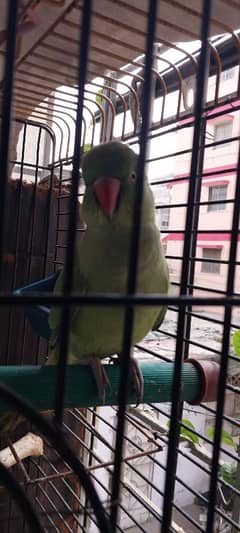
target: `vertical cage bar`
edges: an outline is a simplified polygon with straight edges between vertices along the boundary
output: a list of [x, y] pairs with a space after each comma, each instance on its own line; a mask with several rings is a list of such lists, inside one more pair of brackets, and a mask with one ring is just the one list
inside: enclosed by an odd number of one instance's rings
[[[211, 12], [211, 1], [204, 0], [201, 30], [201, 51], [199, 61], [199, 68], [197, 77], [194, 113], [195, 119], [191, 165], [190, 173], [188, 197], [185, 227], [185, 235], [181, 276], [180, 295], [187, 294], [189, 274], [189, 260], [191, 248], [192, 234], [192, 224], [194, 212], [194, 202], [196, 191], [196, 174], [198, 169], [199, 153], [199, 147], [201, 136], [201, 129], [205, 81], [208, 53], [207, 49], [208, 45], [208, 40], [209, 24]], [[175, 484], [175, 476], [177, 465], [177, 449], [179, 437], [179, 422], [182, 410], [182, 403], [180, 402], [181, 380], [182, 361], [184, 345], [184, 334], [186, 319], [186, 311], [182, 306], [179, 310], [177, 329], [176, 352], [172, 390], [172, 403], [169, 434], [169, 439], [163, 508], [162, 531], [168, 531], [171, 526], [172, 506]]]
[[[27, 124], [28, 123], [24, 122], [23, 128], [22, 151], [21, 151], [20, 170], [19, 184], [18, 195], [18, 205], [16, 219], [16, 255], [19, 251], [20, 237], [20, 220], [22, 208], [22, 192], [23, 178], [24, 166], [25, 158], [26, 140], [27, 128]], [[14, 266], [13, 280], [12, 289], [17, 287], [16, 286], [16, 262]]]
[[[37, 195], [37, 188], [39, 167], [40, 153], [41, 142], [42, 136], [42, 128], [40, 125], [38, 133], [36, 149], [35, 172], [33, 188], [33, 194], [31, 210], [32, 218], [31, 223], [31, 227], [29, 230], [30, 237], [29, 240], [29, 257], [26, 276], [26, 281], [28, 284], [31, 280], [32, 262], [34, 240], [34, 235], [36, 219]], [[23, 337], [21, 349], [21, 361], [23, 361], [24, 355], [24, 349], [26, 342], [26, 329], [28, 322], [26, 316], [24, 318], [24, 323], [22, 337]], [[37, 341], [36, 354], [38, 353], [40, 338], [38, 337]]]
[[59, 242], [61, 242], [60, 235], [61, 237], [60, 224], [60, 219], [61, 203], [62, 203], [61, 199], [63, 184], [62, 179], [63, 181], [63, 165], [64, 164], [60, 163], [59, 172], [59, 187], [57, 199], [57, 203], [56, 224], [56, 236], [54, 254], [54, 271], [56, 272], [57, 268], [56, 265], [59, 260], [58, 254], [58, 250]]
[[[196, 179], [197, 181], [196, 186], [194, 204], [195, 202], [195, 207], [193, 215], [193, 222], [192, 226], [194, 231], [192, 234], [190, 255], [192, 259], [196, 257], [197, 240], [198, 236], [197, 230], [199, 221], [200, 207], [199, 203], [201, 198], [202, 182], [202, 176], [204, 160], [205, 146], [206, 122], [206, 117], [204, 116], [201, 121], [200, 131], [199, 148], [199, 155], [197, 164]], [[195, 272], [196, 260], [191, 260], [190, 264], [188, 280], [188, 293], [193, 295], [193, 288]], [[192, 318], [191, 314], [192, 306], [187, 306], [187, 314], [185, 322], [185, 329], [184, 338], [189, 339], [191, 331]], [[184, 347], [184, 359], [188, 358], [190, 344], [185, 342]], [[205, 78], [205, 83], [203, 101], [204, 106], [206, 102], [207, 80], [208, 81], [207, 75]], [[208, 67], [206, 68], [206, 72], [209, 71], [210, 50], [208, 48]]]
[[[57, 426], [49, 422], [27, 401], [0, 382], [0, 396], [5, 403], [31, 421], [39, 430], [51, 444], [51, 445], [65, 462], [69, 465], [81, 481], [84, 489], [88, 494], [94, 512], [99, 525], [99, 530], [105, 533], [111, 533], [109, 521], [106, 519], [106, 515], [93, 483], [90, 477], [82, 463], [78, 458], [64, 436], [63, 431]], [[3, 473], [8, 470], [0, 464], [0, 470], [3, 469]], [[6, 477], [2, 477], [3, 481], [5, 481]]]
[[49, 236], [51, 220], [51, 209], [53, 194], [53, 190], [54, 184], [53, 180], [54, 174], [54, 168], [52, 165], [50, 171], [50, 176], [48, 193], [47, 214], [47, 220], [46, 224], [47, 228], [46, 242], [44, 254], [44, 258], [43, 271], [45, 277], [47, 274], [47, 264], [48, 256]]
[[[145, 78], [143, 90], [142, 125], [139, 142], [140, 146], [140, 150], [137, 168], [137, 186], [135, 192], [133, 222], [129, 263], [128, 282], [128, 294], [134, 294], [136, 289], [136, 282], [140, 232], [142, 200], [143, 194], [144, 172], [147, 146], [148, 128], [151, 105], [151, 85], [153, 58], [153, 52], [155, 29], [157, 10], [157, 0], [149, 0], [148, 18], [146, 48], [146, 55]], [[128, 388], [130, 369], [130, 355], [134, 314], [133, 306], [127, 306], [125, 315], [123, 345], [123, 351], [120, 362], [120, 378], [118, 419], [115, 445], [114, 468], [112, 484], [111, 505], [111, 516], [110, 518], [113, 532], [116, 530], [118, 517], [118, 503], [119, 499], [124, 436], [126, 404], [127, 404]]]
[[[54, 143], [53, 133], [49, 126], [49, 130], [45, 130], [45, 140], [48, 134], [50, 138], [47, 143], [46, 141], [44, 145], [43, 166], [48, 168], [50, 172], [50, 176], [48, 194], [47, 220], [46, 226], [47, 224], [46, 244], [45, 248], [43, 270], [45, 277], [48, 272], [48, 258], [49, 244], [49, 240], [51, 221], [51, 209], [53, 196], [54, 180], [54, 167], [53, 163], [54, 163], [53, 157]], [[50, 161], [50, 154], [51, 156], [51, 164]]]
[[[226, 388], [226, 383], [228, 363], [229, 342], [231, 326], [232, 307], [226, 304], [224, 315], [223, 329], [222, 348], [219, 379], [218, 390], [214, 439], [210, 481], [209, 498], [207, 521], [206, 533], [210, 533], [213, 531], [215, 511], [216, 495], [218, 476], [219, 460], [221, 444], [221, 438]], [[240, 203], [240, 150], [239, 150], [235, 192], [234, 208], [233, 210], [231, 236], [229, 255], [229, 263], [226, 296], [232, 296], [234, 292], [235, 266], [237, 250], [239, 229]]]
[[[23, 135], [21, 156], [20, 167], [20, 174], [18, 192], [18, 203], [16, 217], [16, 243], [15, 258], [15, 262], [14, 266], [11, 286], [11, 290], [14, 290], [16, 288], [17, 272], [17, 256], [19, 252], [20, 236], [20, 221], [22, 209], [22, 197], [23, 175], [24, 163], [26, 143], [27, 125], [24, 121]], [[10, 342], [10, 338], [11, 330], [13, 322], [13, 312], [11, 309], [9, 319], [7, 338], [8, 340], [6, 351], [6, 364], [8, 363], [9, 359]]]
[[[94, 432], [91, 432], [88, 454], [89, 454], [88, 459], [88, 468], [92, 466], [93, 462], [93, 452], [94, 448], [95, 436]], [[87, 495], [85, 495], [84, 511], [83, 518], [83, 527], [86, 528], [88, 527], [89, 519], [89, 513], [87, 513], [87, 507], [88, 509], [89, 501]], [[91, 422], [94, 427], [95, 427], [96, 421], [96, 412], [97, 408], [95, 406], [93, 410], [91, 413], [92, 420]]]
[[16, 45], [17, 23], [18, 7], [19, 3], [18, 0], [11, 0], [8, 4], [7, 35], [5, 63], [3, 89], [2, 112], [1, 134], [0, 151], [0, 166], [1, 170], [0, 177], [0, 188], [1, 192], [0, 197], [0, 278], [1, 280], [3, 252], [5, 221], [5, 201], [7, 192], [8, 168], [8, 158], [10, 142], [11, 121], [13, 96], [14, 70]]
[[19, 484], [11, 472], [0, 462], [0, 476], [1, 480], [7, 488], [22, 511], [27, 521], [31, 531], [38, 533], [44, 533], [40, 523], [38, 517], [34, 511], [32, 504], [26, 495], [24, 490]]
[[[76, 220], [78, 199], [79, 171], [81, 156], [81, 144], [83, 117], [84, 88], [87, 76], [87, 68], [89, 45], [92, 0], [85, 0], [83, 8], [82, 23], [82, 33], [80, 41], [78, 72], [78, 96], [75, 135], [72, 176], [72, 180], [69, 207], [70, 207], [67, 237], [67, 250], [65, 262], [65, 271], [63, 289], [64, 294], [72, 291], [73, 284], [74, 261], [76, 237]], [[55, 421], [61, 424], [62, 420], [64, 407], [64, 395], [67, 364], [67, 356], [69, 336], [70, 320], [70, 307], [65, 307], [62, 312], [60, 332], [60, 338], [59, 359], [57, 369], [57, 376], [55, 402]]]

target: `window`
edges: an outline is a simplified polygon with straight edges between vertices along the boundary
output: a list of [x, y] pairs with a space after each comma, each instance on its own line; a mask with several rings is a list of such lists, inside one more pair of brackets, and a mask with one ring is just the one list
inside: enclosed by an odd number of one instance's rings
[[168, 227], [169, 223], [169, 208], [164, 208], [160, 210], [160, 217], [159, 215], [160, 221], [160, 227], [163, 228], [164, 228]]
[[225, 70], [221, 74], [221, 79], [222, 81], [226, 81], [233, 78], [234, 77], [234, 73], [235, 69], [233, 68]]
[[167, 228], [168, 228], [169, 224], [169, 218], [170, 210], [168, 207], [164, 208], [166, 207], [157, 209], [156, 214], [156, 222], [160, 230]]
[[217, 186], [213, 186], [209, 187], [208, 200], [210, 202], [218, 202], [223, 201], [223, 203], [209, 204], [208, 207], [208, 211], [222, 211], [226, 209], [226, 205], [225, 201], [227, 198], [227, 185], [215, 185]]
[[[221, 257], [221, 249], [203, 248], [202, 251], [202, 258], [205, 259], [209, 259], [216, 260], [220, 261]], [[219, 274], [220, 272], [220, 263], [210, 262], [201, 262], [201, 272]]]
[[[214, 128], [214, 142], [217, 142], [225, 140], [231, 138], [232, 132], [232, 121], [227, 121], [229, 122], [219, 123], [221, 124], [216, 124]], [[220, 148], [224, 145], [218, 144], [220, 145], [214, 145], [213, 148], [215, 149]]]

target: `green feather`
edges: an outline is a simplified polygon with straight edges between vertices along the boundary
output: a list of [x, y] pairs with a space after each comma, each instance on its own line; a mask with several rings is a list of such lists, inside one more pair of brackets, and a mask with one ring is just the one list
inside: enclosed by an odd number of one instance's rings
[[[126, 294], [127, 286], [136, 181], [135, 176], [138, 156], [126, 145], [118, 142], [111, 142], [96, 147], [84, 154], [82, 168], [86, 188], [81, 213], [87, 227], [86, 232], [77, 242], [73, 289], [80, 294], [103, 293], [110, 293]], [[117, 354], [122, 351], [125, 310], [124, 307], [90, 306], [83, 305], [72, 309], [68, 364], [79, 362], [89, 356], [104, 357], [108, 355]], [[141, 213], [140, 242], [136, 286], [137, 292], [142, 294], [161, 293], [166, 294], [169, 289], [168, 269], [160, 241], [159, 231], [155, 223], [154, 200], [148, 181], [144, 180], [143, 202]], [[135, 306], [132, 344], [139, 342], [150, 330], [159, 326], [165, 316], [166, 307]], [[111, 219], [106, 216], [97, 201], [94, 189], [95, 181], [100, 177], [114, 177], [120, 181], [120, 195], [117, 208]], [[61, 308], [52, 306], [49, 318], [51, 333], [48, 364], [56, 364], [59, 356], [59, 335], [61, 323]], [[14, 430], [19, 420], [18, 416], [7, 413], [0, 420], [0, 438]], [[54, 290], [54, 294], [62, 294], [64, 269], [58, 277]]]

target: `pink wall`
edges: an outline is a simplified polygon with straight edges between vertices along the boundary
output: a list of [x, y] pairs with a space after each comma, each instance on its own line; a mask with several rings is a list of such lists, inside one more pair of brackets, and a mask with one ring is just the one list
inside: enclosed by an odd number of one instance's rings
[[[173, 207], [170, 209], [169, 228], [173, 233], [162, 233], [162, 239], [167, 245], [167, 255], [181, 258], [183, 251], [183, 245], [186, 211], [186, 207], [177, 207], [178, 204], [186, 204], [188, 192], [188, 178], [190, 170], [193, 127], [186, 127], [177, 132], [177, 151], [189, 150], [189, 153], [175, 156], [175, 171], [173, 180], [169, 186], [170, 202]], [[234, 171], [237, 165], [238, 149], [238, 142], [234, 141], [218, 148], [209, 147], [205, 148], [204, 169], [204, 175], [202, 179], [201, 196], [201, 202], [208, 202], [209, 186], [227, 184], [227, 199], [232, 200], [235, 195], [235, 183], [236, 175]], [[202, 248], [212, 248], [221, 247], [221, 260], [228, 260], [230, 235], [226, 232], [231, 229], [232, 217], [232, 203], [227, 203], [224, 210], [218, 211], [209, 211], [207, 205], [200, 206], [199, 223], [199, 230], [222, 230], [221, 234], [203, 233], [198, 235], [197, 257], [202, 258]], [[195, 285], [222, 290], [226, 290], [227, 270], [227, 265], [221, 264], [219, 274], [201, 272], [201, 262], [196, 262], [195, 273]], [[222, 118], [208, 120], [207, 126], [207, 144], [213, 141], [215, 123], [221, 123], [225, 120], [232, 122], [232, 137], [239, 136], [240, 124], [240, 111], [229, 110], [229, 106], [225, 106], [226, 115]], [[170, 258], [168, 260], [172, 282], [180, 281], [181, 260]], [[240, 276], [239, 267], [236, 269], [236, 290], [240, 292]], [[240, 246], [238, 246], [238, 261], [240, 261]], [[208, 172], [217, 172], [209, 177]], [[221, 173], [222, 169], [226, 171]], [[177, 233], [180, 229], [181, 233]]]

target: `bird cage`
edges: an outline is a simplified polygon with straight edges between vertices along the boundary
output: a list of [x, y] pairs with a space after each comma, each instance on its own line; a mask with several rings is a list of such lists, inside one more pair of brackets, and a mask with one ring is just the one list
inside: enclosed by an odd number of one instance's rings
[[[236, 0], [205, 0], [198, 2], [171, 0], [12, 0], [2, 1], [0, 5], [1, 23], [0, 46], [1, 97], [0, 180], [0, 315], [1, 323], [0, 354], [0, 428], [4, 428], [4, 416], [18, 413], [18, 423], [0, 436], [0, 523], [2, 532], [144, 532], [240, 532], [240, 439], [240, 371], [239, 200], [240, 196], [239, 153], [240, 100], [239, 91], [240, 3]], [[79, 292], [73, 287], [73, 265], [78, 261], [76, 249], [87, 228], [81, 207], [85, 192], [82, 158], [94, 147], [112, 141], [128, 144], [138, 157], [126, 294]], [[99, 398], [90, 368], [82, 364], [67, 365], [67, 356], [73, 308], [100, 306], [103, 313], [124, 305], [123, 354], [118, 365], [107, 353], [104, 368], [110, 383], [103, 398]], [[169, 293], [140, 294], [136, 287], [144, 179], [150, 183], [154, 196], [155, 216], [170, 275]], [[128, 378], [131, 368], [131, 342], [136, 308], [168, 306], [162, 325], [147, 334], [133, 349], [145, 383], [140, 404], [136, 406], [136, 394]], [[47, 366], [51, 330], [48, 314], [55, 305], [62, 314], [58, 363]], [[61, 295], [53, 291], [64, 265], [65, 283]], [[104, 277], [104, 270], [95, 274]]]

